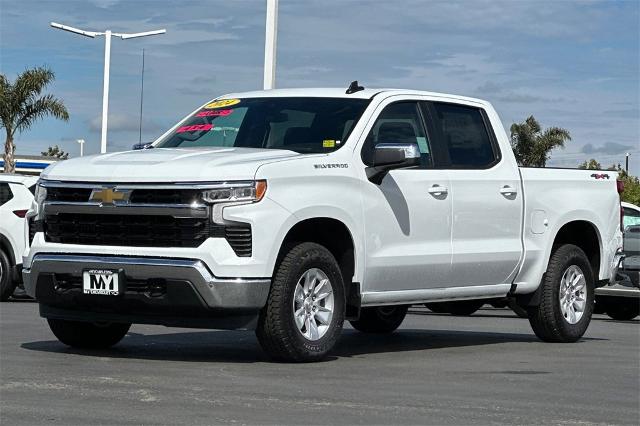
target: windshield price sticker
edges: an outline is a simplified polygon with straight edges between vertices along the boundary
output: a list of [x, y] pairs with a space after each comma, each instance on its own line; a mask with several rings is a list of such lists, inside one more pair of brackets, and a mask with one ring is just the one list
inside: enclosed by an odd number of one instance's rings
[[214, 125], [210, 124], [204, 124], [200, 125], [194, 125], [184, 126], [180, 127], [177, 131], [177, 133], [189, 132], [202, 131], [208, 131], [212, 129]]
[[226, 107], [234, 105], [240, 103], [240, 99], [224, 99], [220, 100], [214, 101], [204, 106], [205, 109], [213, 109]]
[[201, 117], [222, 116], [226, 116], [230, 115], [233, 111], [233, 109], [229, 109], [225, 110], [207, 110], [201, 111], [195, 115], [197, 116], [195, 117]]

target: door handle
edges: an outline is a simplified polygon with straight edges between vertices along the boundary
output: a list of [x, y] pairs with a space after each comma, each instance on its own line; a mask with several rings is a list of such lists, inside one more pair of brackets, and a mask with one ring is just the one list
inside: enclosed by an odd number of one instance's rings
[[428, 193], [435, 196], [440, 196], [448, 194], [448, 190], [446, 187], [435, 184], [436, 185], [434, 185], [428, 189]]
[[512, 196], [517, 194], [517, 190], [510, 186], [506, 185], [500, 189], [500, 193], [505, 196]]

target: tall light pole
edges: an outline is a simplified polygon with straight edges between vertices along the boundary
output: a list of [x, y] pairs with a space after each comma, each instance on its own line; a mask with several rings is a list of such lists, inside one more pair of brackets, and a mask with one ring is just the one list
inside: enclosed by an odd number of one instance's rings
[[628, 174], [629, 168], [629, 157], [631, 154], [627, 152], [625, 156], [625, 170]]
[[80, 145], [80, 157], [84, 156], [83, 155], [83, 146], [85, 142], [85, 140], [83, 139], [78, 139], [76, 140]]
[[275, 85], [276, 57], [277, 29], [278, 7], [278, 0], [267, 0], [265, 37], [265, 49], [264, 72], [264, 90], [273, 89]]
[[101, 138], [101, 153], [106, 153], [107, 137], [108, 107], [109, 84], [110, 64], [111, 36], [119, 37], [124, 40], [127, 39], [155, 35], [167, 33], [165, 29], [136, 33], [113, 33], [110, 29], [103, 32], [87, 31], [53, 22], [49, 24], [55, 28], [71, 32], [92, 38], [103, 35], [105, 37], [104, 68], [103, 91], [102, 119]]

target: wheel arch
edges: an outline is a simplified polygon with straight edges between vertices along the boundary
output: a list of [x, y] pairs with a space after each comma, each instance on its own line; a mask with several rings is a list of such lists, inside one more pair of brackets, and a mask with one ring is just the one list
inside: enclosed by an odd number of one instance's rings
[[347, 317], [358, 316], [360, 304], [360, 284], [354, 281], [357, 264], [357, 245], [350, 228], [341, 220], [329, 217], [310, 217], [299, 221], [289, 228], [280, 245], [274, 268], [273, 276], [281, 259], [291, 247], [299, 243], [312, 242], [322, 245], [332, 254], [338, 263], [343, 277], [347, 310]]
[[574, 220], [568, 222], [561, 226], [554, 237], [552, 247], [547, 260], [547, 265], [553, 252], [558, 247], [565, 244], [572, 244], [577, 246], [583, 250], [587, 256], [591, 265], [594, 278], [598, 282], [602, 260], [602, 239], [597, 227], [592, 222], [585, 220]]
[[549, 244], [544, 259], [543, 267], [538, 276], [538, 285], [532, 293], [516, 294], [517, 301], [520, 306], [535, 306], [540, 303], [541, 287], [539, 284], [544, 278], [547, 267], [554, 252], [563, 245], [568, 244], [572, 244], [582, 249], [585, 253], [591, 266], [594, 280], [597, 284], [602, 266], [602, 250], [603, 244], [601, 236], [596, 225], [591, 221], [583, 219], [576, 219], [567, 221], [558, 227], [552, 239], [549, 239]]

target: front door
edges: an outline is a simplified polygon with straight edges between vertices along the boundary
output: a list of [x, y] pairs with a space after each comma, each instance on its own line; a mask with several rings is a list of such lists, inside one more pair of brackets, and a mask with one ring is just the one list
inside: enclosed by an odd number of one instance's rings
[[362, 193], [365, 223], [366, 269], [363, 285], [363, 292], [373, 292], [395, 290], [412, 290], [450, 286], [451, 258], [451, 200], [447, 170], [434, 170], [430, 138], [425, 129], [423, 113], [416, 101], [388, 101], [379, 107], [377, 118], [371, 126], [361, 152], [362, 159], [365, 165], [371, 165], [373, 147], [379, 143], [418, 143], [421, 153], [421, 167], [413, 169], [402, 169], [390, 171], [379, 185], [364, 180]]

